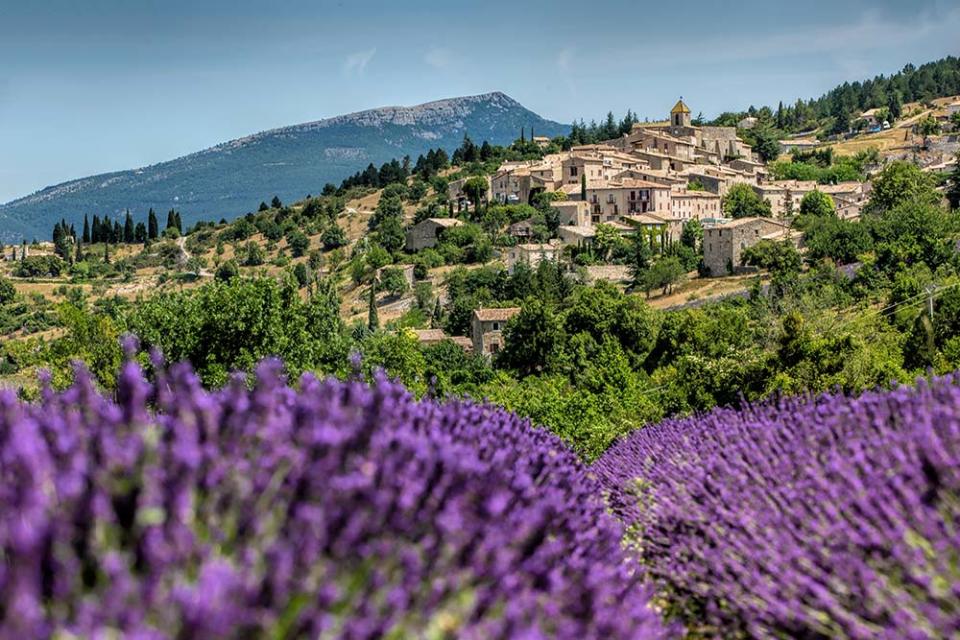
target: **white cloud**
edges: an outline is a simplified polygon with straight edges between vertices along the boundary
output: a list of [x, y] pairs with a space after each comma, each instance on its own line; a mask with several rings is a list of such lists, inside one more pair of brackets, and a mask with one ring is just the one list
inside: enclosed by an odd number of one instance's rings
[[343, 70], [346, 75], [362, 75], [367, 66], [374, 56], [376, 52], [376, 48], [372, 48], [367, 50], [355, 52], [348, 55], [343, 66]]
[[454, 55], [450, 50], [440, 47], [433, 47], [426, 52], [423, 59], [426, 64], [438, 70], [446, 69], [452, 66], [454, 62]]

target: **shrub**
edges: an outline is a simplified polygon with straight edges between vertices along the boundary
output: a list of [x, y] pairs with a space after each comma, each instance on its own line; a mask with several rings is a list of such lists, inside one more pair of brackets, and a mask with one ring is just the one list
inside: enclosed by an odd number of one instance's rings
[[283, 384], [278, 362], [262, 363], [252, 390], [239, 378], [219, 392], [205, 393], [188, 367], [158, 368], [156, 387], [147, 382], [135, 364], [126, 363], [119, 377], [118, 404], [99, 394], [85, 374], [66, 393], [45, 393], [39, 405], [18, 403], [9, 391], [0, 392], [0, 443], [4, 474], [0, 547], [11, 568], [3, 574], [7, 606], [1, 625], [4, 636], [151, 637], [218, 638], [279, 637], [673, 638], [647, 604], [647, 596], [620, 545], [621, 529], [605, 511], [595, 481], [558, 439], [497, 408], [466, 403], [416, 402], [402, 387], [380, 380], [373, 386], [301, 378], [297, 391]]
[[612, 506], [643, 541], [640, 552], [652, 576], [678, 609], [686, 610], [708, 625], [720, 625], [719, 636], [835, 638], [947, 638], [960, 626], [956, 589], [960, 546], [956, 524], [960, 519], [960, 375], [885, 393], [868, 393], [854, 400], [839, 395], [786, 399], [777, 404], [718, 410], [704, 416], [671, 420], [637, 431], [607, 452], [593, 468], [609, 489]]

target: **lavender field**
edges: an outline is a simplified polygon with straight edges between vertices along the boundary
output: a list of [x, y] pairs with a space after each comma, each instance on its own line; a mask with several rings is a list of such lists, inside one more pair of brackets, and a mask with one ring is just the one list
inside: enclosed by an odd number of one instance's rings
[[119, 375], [116, 403], [102, 396], [83, 373], [64, 393], [47, 392], [36, 406], [20, 403], [9, 393], [0, 393], [0, 551], [0, 638], [84, 637], [165, 638], [664, 638], [677, 636], [650, 607], [639, 569], [621, 548], [622, 527], [605, 510], [598, 483], [559, 439], [497, 408], [467, 403], [416, 402], [399, 384], [323, 381], [303, 376], [296, 391], [282, 381], [278, 361], [261, 363], [251, 391], [239, 376], [222, 391], [205, 392], [188, 365], [160, 369], [154, 384], [146, 382], [137, 364], [127, 363]]
[[639, 431], [610, 449], [594, 468], [609, 491], [612, 507], [630, 528], [649, 577], [678, 611], [722, 636], [829, 638], [956, 638], [960, 623], [960, 379], [953, 376], [886, 393], [868, 393], [857, 399], [826, 395], [812, 399], [792, 398], [739, 411], [721, 409], [699, 418], [671, 420]]
[[221, 391], [205, 391], [188, 365], [166, 367], [157, 359], [152, 382], [132, 360], [120, 370], [116, 399], [104, 397], [83, 372], [66, 392], [46, 391], [35, 405], [0, 394], [0, 552], [0, 637], [171, 638], [678, 638], [682, 637], [949, 638], [960, 628], [960, 387], [953, 377], [856, 399], [828, 395], [668, 421], [637, 431], [588, 468], [556, 437], [497, 407], [463, 401], [416, 400], [397, 382], [322, 381], [307, 375], [290, 386], [278, 361], [262, 362], [251, 385], [238, 375]]

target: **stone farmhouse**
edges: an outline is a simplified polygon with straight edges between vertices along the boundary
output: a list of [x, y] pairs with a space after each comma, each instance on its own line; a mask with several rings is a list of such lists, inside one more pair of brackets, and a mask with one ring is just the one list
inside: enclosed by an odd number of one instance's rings
[[707, 223], [704, 227], [703, 249], [704, 255], [704, 265], [710, 276], [715, 277], [737, 273], [743, 271], [742, 252], [749, 247], [764, 239], [783, 240], [789, 237], [790, 229], [787, 223], [767, 218], [748, 217], [734, 220], [724, 219]]
[[524, 243], [509, 248], [505, 250], [506, 265], [509, 273], [513, 273], [515, 266], [520, 263], [525, 263], [534, 269], [544, 260], [556, 261], [559, 257], [562, 245], [558, 243], [545, 243], [541, 244], [531, 243]]
[[442, 232], [447, 229], [461, 225], [462, 223], [459, 219], [453, 218], [427, 218], [409, 228], [406, 233], [406, 249], [409, 251], [418, 251], [427, 248], [435, 247]]
[[482, 308], [474, 310], [471, 321], [471, 330], [472, 344], [474, 353], [489, 357], [493, 356], [503, 348], [503, 330], [510, 319], [520, 313], [521, 309], [516, 307], [508, 308]]

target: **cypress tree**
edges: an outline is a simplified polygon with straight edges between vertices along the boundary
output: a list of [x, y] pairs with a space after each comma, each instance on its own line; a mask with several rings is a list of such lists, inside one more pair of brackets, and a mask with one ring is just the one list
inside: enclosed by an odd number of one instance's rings
[[178, 212], [174, 212], [174, 218], [175, 226], [179, 232], [183, 232], [180, 213]]
[[128, 209], [127, 211], [124, 224], [123, 235], [123, 241], [128, 244], [134, 243], [134, 225], [132, 217]]
[[581, 178], [581, 200], [585, 202], [587, 201], [587, 186], [586, 175], [582, 173]]
[[150, 208], [148, 213], [148, 217], [147, 238], [152, 240], [157, 238], [159, 234], [158, 227], [158, 222], [156, 214], [152, 208]]
[[101, 237], [100, 234], [100, 221], [98, 216], [94, 214], [92, 222], [90, 239], [92, 243], [100, 242]]
[[175, 213], [173, 209], [168, 211], [166, 224], [165, 229], [168, 229], [176, 226], [176, 224], [174, 215]]
[[379, 322], [375, 296], [376, 290], [376, 280], [370, 286], [369, 298], [368, 321], [368, 329], [372, 332], [377, 331], [379, 327]]
[[103, 259], [105, 264], [110, 264], [109, 247], [109, 242], [104, 242], [104, 255]]
[[91, 240], [90, 229], [89, 223], [87, 214], [86, 216], [85, 214], [82, 235], [82, 241], [89, 244]]
[[118, 243], [122, 242], [123, 238], [123, 228], [119, 220], [114, 222], [112, 238], [113, 243]]
[[79, 262], [83, 261], [84, 257], [82, 249], [82, 241], [77, 241], [76, 244], [75, 258], [75, 262]]
[[145, 226], [143, 222], [137, 222], [134, 233], [134, 242], [141, 243], [146, 243], [147, 239], [147, 231]]

